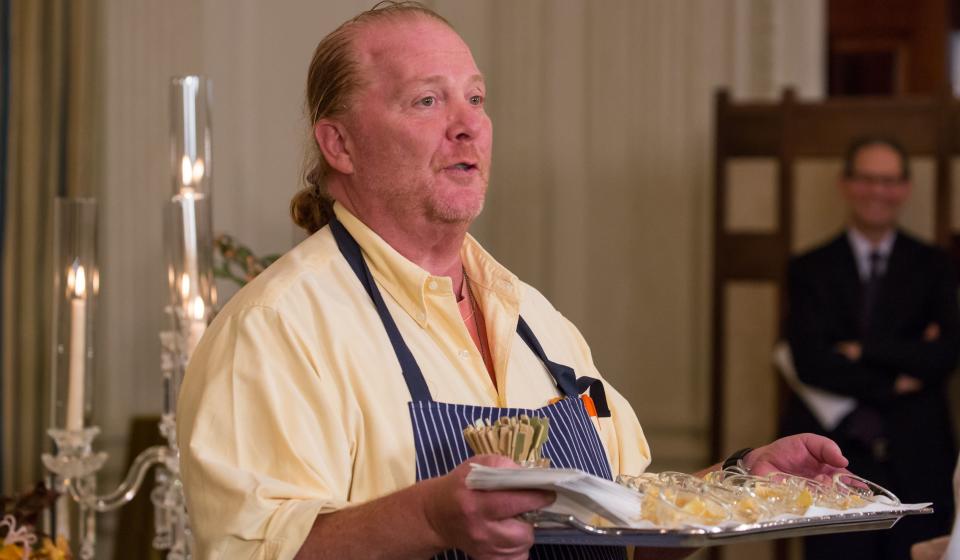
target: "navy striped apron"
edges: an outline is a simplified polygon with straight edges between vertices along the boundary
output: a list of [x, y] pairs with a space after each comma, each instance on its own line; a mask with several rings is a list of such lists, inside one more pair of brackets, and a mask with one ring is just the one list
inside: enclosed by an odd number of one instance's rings
[[[412, 399], [408, 406], [414, 433], [417, 481], [444, 475], [472, 456], [462, 434], [463, 428], [479, 419], [495, 420], [503, 416], [533, 415], [550, 418], [550, 437], [543, 448], [543, 455], [551, 459], [551, 466], [559, 468], [575, 468], [610, 480], [612, 476], [603, 446], [579, 395], [589, 388], [599, 416], [609, 416], [602, 383], [592, 378], [577, 378], [572, 368], [550, 361], [526, 322], [519, 317], [517, 333], [544, 363], [565, 398], [554, 404], [538, 409], [506, 408], [440, 403], [433, 400], [418, 364], [401, 336], [363, 257], [360, 247], [343, 225], [335, 219], [329, 223], [339, 248], [372, 299], [396, 354]], [[553, 545], [536, 545], [530, 551], [530, 559], [626, 559], [626, 550], [620, 547], [600, 547]], [[447, 550], [435, 558], [466, 559], [468, 555], [458, 550]]]

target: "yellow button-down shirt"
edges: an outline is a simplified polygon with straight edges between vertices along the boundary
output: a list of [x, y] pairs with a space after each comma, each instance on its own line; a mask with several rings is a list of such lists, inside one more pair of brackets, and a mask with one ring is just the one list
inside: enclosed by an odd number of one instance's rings
[[[362, 503], [415, 483], [414, 441], [407, 405], [410, 398], [397, 358], [371, 300], [338, 249], [329, 227], [324, 228], [282, 257], [230, 300], [206, 332], [187, 369], [178, 404], [181, 467], [199, 559], [292, 558], [301, 546], [318, 514]], [[460, 254], [484, 315], [497, 378], [495, 388], [462, 320], [449, 277], [435, 277], [404, 257], [338, 204], [335, 213], [359, 244], [391, 314], [422, 371], [435, 401], [489, 406], [539, 408], [560, 394], [545, 367], [515, 332], [519, 314], [525, 318], [551, 360], [573, 367], [579, 376], [599, 377], [582, 335], [538, 291], [518, 280], [468, 236]], [[619, 393], [607, 384], [606, 393], [612, 416], [598, 421], [599, 433], [614, 473], [642, 473], [651, 460], [648, 446], [635, 413]]]

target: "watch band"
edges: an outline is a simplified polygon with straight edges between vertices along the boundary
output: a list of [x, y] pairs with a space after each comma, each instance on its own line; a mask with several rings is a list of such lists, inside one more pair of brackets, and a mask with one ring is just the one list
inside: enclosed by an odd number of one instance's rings
[[739, 450], [730, 455], [722, 464], [722, 471], [734, 467], [747, 472], [748, 470], [743, 461], [744, 457], [754, 449], [752, 448], [748, 447]]

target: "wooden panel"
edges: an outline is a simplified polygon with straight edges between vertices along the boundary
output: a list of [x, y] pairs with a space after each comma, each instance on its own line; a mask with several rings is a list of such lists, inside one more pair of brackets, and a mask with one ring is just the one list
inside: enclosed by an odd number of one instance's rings
[[794, 185], [792, 201], [792, 233], [791, 252], [795, 254], [810, 249], [831, 237], [842, 227], [846, 218], [846, 211], [837, 188], [837, 181], [842, 165], [840, 158], [806, 158], [796, 162], [794, 166]]
[[728, 160], [726, 167], [726, 197], [725, 230], [729, 233], [776, 233], [779, 226], [778, 211], [777, 160], [770, 158], [741, 158]]
[[[902, 83], [898, 93], [932, 93], [940, 91], [948, 82], [946, 74], [947, 60], [948, 0], [829, 0], [828, 5], [828, 24], [831, 52], [853, 43], [886, 42], [903, 51], [901, 65]], [[831, 93], [836, 88], [831, 84]]]
[[913, 190], [901, 213], [901, 225], [907, 230], [922, 239], [931, 243], [935, 243], [935, 204], [936, 172], [935, 159], [928, 157], [911, 158], [911, 167]]
[[[798, 103], [790, 106], [790, 144], [794, 154], [800, 156], [836, 156], [844, 152], [851, 139], [866, 135], [883, 135], [897, 138], [909, 153], [916, 155], [936, 154], [940, 142], [939, 131], [947, 117], [949, 136], [948, 143], [955, 152], [960, 148], [960, 129], [956, 107], [952, 105], [946, 113], [934, 98], [894, 98], [834, 99], [820, 103]], [[783, 130], [781, 104], [754, 103], [734, 106], [726, 105], [721, 102], [718, 108], [718, 144], [726, 157], [775, 156], [780, 154]]]
[[951, 102], [944, 118], [944, 125], [946, 129], [946, 137], [943, 139], [946, 145], [944, 148], [947, 154], [956, 154], [960, 153], [960, 107], [956, 104], [951, 96], [950, 100]]
[[718, 241], [717, 264], [720, 277], [729, 279], [744, 278], [776, 279], [782, 277], [784, 261], [783, 254], [783, 238], [778, 235], [737, 234], [725, 236]]
[[762, 105], [738, 107], [735, 113], [729, 114], [718, 131], [718, 139], [726, 155], [730, 157], [775, 156], [779, 153], [779, 146], [781, 134], [781, 118], [776, 106]]
[[830, 46], [828, 66], [830, 96], [866, 95], [891, 95], [905, 91], [906, 79], [905, 68], [907, 49], [903, 41], [892, 41], [886, 40], [874, 41], [851, 40], [853, 41], [833, 41]]
[[928, 100], [919, 99], [915, 100], [866, 100], [862, 101], [844, 100], [831, 101], [820, 104], [797, 105], [791, 108], [791, 146], [797, 156], [836, 156], [844, 153], [850, 141], [854, 138], [866, 135], [879, 135], [897, 138], [908, 152], [915, 155], [936, 153], [938, 144], [937, 132], [942, 120], [939, 108]]

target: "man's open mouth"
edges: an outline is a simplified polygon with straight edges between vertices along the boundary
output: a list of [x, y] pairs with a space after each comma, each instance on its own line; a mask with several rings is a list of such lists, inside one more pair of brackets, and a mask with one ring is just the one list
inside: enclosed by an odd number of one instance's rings
[[466, 162], [460, 162], [448, 167], [448, 169], [456, 170], [461, 171], [471, 171], [477, 169], [477, 166], [474, 164]]

